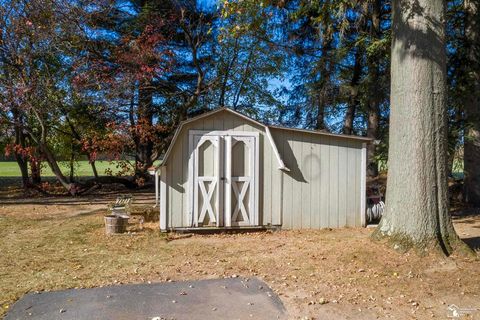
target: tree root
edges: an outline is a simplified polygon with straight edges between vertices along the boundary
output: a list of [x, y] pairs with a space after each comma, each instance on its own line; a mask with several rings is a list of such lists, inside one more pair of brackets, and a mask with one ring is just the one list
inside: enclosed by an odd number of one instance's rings
[[441, 241], [446, 241], [450, 250], [446, 252], [445, 248], [436, 237], [422, 241], [413, 240], [409, 235], [399, 233], [387, 234], [383, 233], [378, 227], [371, 235], [372, 240], [381, 242], [401, 253], [405, 253], [412, 250], [419, 256], [426, 256], [432, 253], [444, 256], [449, 256], [453, 255], [458, 256], [462, 256], [472, 258], [479, 258], [475, 252], [464, 242], [458, 237], [444, 239]]

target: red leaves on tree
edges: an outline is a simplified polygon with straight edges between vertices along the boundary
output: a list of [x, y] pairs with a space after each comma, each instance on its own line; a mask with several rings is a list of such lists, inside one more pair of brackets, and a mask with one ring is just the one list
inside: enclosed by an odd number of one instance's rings
[[151, 125], [145, 120], [140, 119], [136, 125], [132, 126], [112, 122], [107, 125], [108, 132], [104, 135], [93, 135], [86, 139], [82, 139], [82, 151], [83, 151], [89, 154], [91, 162], [96, 160], [99, 154], [107, 156], [109, 160], [120, 160], [127, 151], [133, 149], [134, 147], [131, 137], [133, 136], [138, 138], [141, 144], [151, 142], [155, 144], [160, 143], [162, 137], [167, 132], [169, 132], [169, 128], [161, 125]]
[[4, 153], [6, 157], [10, 157], [11, 155], [15, 154], [25, 159], [32, 159], [36, 158], [36, 148], [32, 146], [24, 147], [18, 144], [7, 144], [5, 147]]
[[166, 38], [164, 35], [167, 23], [163, 18], [154, 16], [148, 19], [149, 23], [145, 25], [139, 34], [134, 32], [124, 35], [118, 40], [118, 44], [112, 44], [106, 55], [103, 49], [103, 55], [96, 54], [89, 54], [85, 57], [81, 58], [75, 63], [73, 67], [75, 74], [73, 81], [74, 85], [78, 87], [100, 89], [105, 86], [117, 85], [120, 90], [136, 81], [151, 81], [154, 77], [169, 71], [173, 63], [174, 54], [166, 45]]
[[141, 143], [154, 142], [152, 143], [156, 144], [160, 142], [160, 137], [164, 135], [169, 130], [166, 126], [160, 125], [153, 125], [149, 124], [148, 120], [144, 119], [139, 119], [137, 123], [129, 128], [129, 132], [134, 136], [139, 138]]
[[118, 126], [114, 123], [109, 123], [107, 126], [108, 132], [103, 136], [96, 134], [93, 135], [88, 138], [82, 140], [82, 151], [88, 153], [90, 157], [90, 162], [96, 161], [98, 154], [101, 154], [107, 156], [109, 160], [117, 160], [121, 159], [122, 155], [127, 150], [132, 146], [127, 142], [131, 140], [126, 136], [124, 130], [122, 130], [122, 126]]

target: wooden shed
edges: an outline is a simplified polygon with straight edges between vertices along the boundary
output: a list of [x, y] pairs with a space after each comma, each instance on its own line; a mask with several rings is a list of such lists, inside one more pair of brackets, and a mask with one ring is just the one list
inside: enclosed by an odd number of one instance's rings
[[162, 231], [182, 229], [213, 227], [218, 228], [232, 228], [279, 227], [287, 229], [365, 226], [366, 184], [366, 144], [371, 140], [363, 137], [332, 134], [322, 132], [265, 125], [253, 119], [227, 108], [221, 108], [183, 122], [177, 130], [159, 169], [160, 181], [158, 193], [160, 208], [160, 227]]

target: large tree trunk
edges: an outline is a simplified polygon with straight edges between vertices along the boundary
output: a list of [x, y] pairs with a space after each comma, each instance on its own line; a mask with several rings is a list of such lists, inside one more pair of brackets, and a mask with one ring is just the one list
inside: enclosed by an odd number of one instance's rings
[[[66, 115], [66, 120], [70, 128], [71, 132], [73, 136], [77, 141], [78, 143], [82, 143], [82, 138], [72, 122], [70, 120], [67, 114]], [[95, 178], [98, 178], [98, 172], [96, 167], [95, 160], [94, 160], [89, 152], [86, 152], [86, 154], [88, 161], [91, 166], [92, 170], [92, 172]], [[73, 144], [74, 142], [72, 138], [72, 156], [74, 151], [73, 148]], [[132, 123], [134, 124], [134, 122], [132, 119]], [[133, 113], [132, 116], [133, 118]]]
[[[14, 152], [15, 159], [19, 167], [21, 173], [22, 179], [22, 186], [24, 189], [28, 188], [29, 184], [28, 163], [26, 158], [21, 154]], [[15, 126], [14, 125], [15, 139], [15, 145], [21, 146], [22, 148], [26, 148], [25, 139], [25, 135], [23, 131], [21, 123], [22, 121], [21, 117], [19, 116], [17, 112], [14, 112]]]
[[39, 148], [41, 152], [44, 156], [50, 168], [57, 179], [68, 192], [72, 195], [77, 195], [80, 190], [80, 186], [76, 184], [69, 181], [62, 172], [54, 155], [45, 143], [39, 142]]
[[96, 166], [96, 164], [94, 160], [91, 160], [91, 158], [88, 154], [88, 159], [91, 166], [94, 177], [97, 178], [99, 177], [98, 172]]
[[30, 158], [30, 167], [32, 182], [35, 185], [39, 185], [41, 182], [41, 161], [37, 158], [39, 157], [35, 156]]
[[15, 153], [15, 159], [19, 167], [21, 173], [22, 179], [22, 188], [27, 189], [29, 185], [29, 184], [28, 164], [25, 158], [22, 155]]
[[[34, 186], [36, 186], [40, 185], [42, 181], [41, 174], [41, 166], [42, 156], [41, 152], [38, 147], [37, 147], [29, 157], [28, 161], [29, 163], [31, 181]], [[33, 139], [31, 135], [29, 135], [25, 137], [27, 138], [28, 136], [28, 140], [27, 144], [31, 146], [35, 145], [37, 144], [35, 139]]]
[[75, 181], [75, 154], [73, 144], [73, 140], [72, 138], [71, 145], [71, 149], [69, 163], [69, 181], [72, 183], [76, 182]]
[[[153, 156], [153, 143], [152, 139], [139, 130], [135, 130], [134, 139], [136, 152], [135, 155], [135, 177], [138, 178], [149, 179], [148, 168], [153, 165], [152, 154]], [[153, 93], [150, 83], [144, 83], [140, 85], [138, 92], [139, 98], [138, 97], [137, 123], [137, 127], [151, 128], [153, 124]]]
[[447, 3], [443, 0], [393, 0], [393, 26], [391, 68], [391, 105], [389, 145], [389, 165], [385, 213], [376, 231], [374, 236], [385, 236], [398, 246], [405, 249], [413, 247], [422, 251], [432, 247], [441, 248], [445, 254], [450, 254], [459, 242], [449, 215], [449, 209], [446, 170], [446, 143], [447, 139], [446, 98], [445, 8]]
[[[378, 135], [380, 114], [380, 102], [382, 98], [382, 93], [379, 88], [379, 84], [381, 80], [380, 69], [378, 57], [369, 55], [367, 63], [371, 79], [369, 86], [369, 101], [367, 107], [367, 137], [375, 140], [378, 139]], [[381, 23], [381, 0], [374, 0], [372, 8], [371, 19], [370, 34], [373, 39], [378, 40], [382, 38]], [[378, 164], [375, 158], [377, 145], [374, 142], [367, 145], [367, 176], [372, 178], [378, 176]]]
[[480, 45], [480, 18], [478, 10], [480, 5], [478, 0], [465, 0], [464, 3], [466, 14], [466, 28], [465, 32], [466, 38], [466, 47], [468, 54], [468, 62], [465, 63], [468, 68], [468, 93], [465, 100], [465, 110], [467, 126], [465, 134], [464, 149], [465, 198], [467, 202], [477, 207], [480, 207], [480, 60], [479, 55]]

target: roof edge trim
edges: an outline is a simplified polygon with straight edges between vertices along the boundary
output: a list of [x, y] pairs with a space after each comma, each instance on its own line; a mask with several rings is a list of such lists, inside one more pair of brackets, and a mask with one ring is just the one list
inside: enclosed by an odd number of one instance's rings
[[269, 130], [268, 126], [260, 122], [229, 108], [222, 107], [189, 119], [182, 121], [177, 128], [173, 137], [166, 152], [162, 162], [162, 166], [166, 166], [171, 153], [174, 146], [183, 127], [187, 124], [223, 111], [229, 112], [242, 118], [246, 120], [264, 128], [268, 139], [273, 149], [276, 156], [279, 167], [278, 169], [286, 171], [290, 171], [285, 165], [279, 154], [278, 149], [272, 136]]

